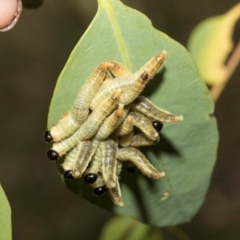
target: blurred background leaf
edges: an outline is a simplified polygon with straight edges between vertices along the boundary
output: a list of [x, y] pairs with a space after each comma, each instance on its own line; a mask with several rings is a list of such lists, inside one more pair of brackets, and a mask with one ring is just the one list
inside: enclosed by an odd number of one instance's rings
[[0, 239], [3, 240], [10, 240], [12, 239], [11, 218], [11, 209], [6, 196], [1, 186], [0, 187]]
[[[233, 41], [233, 34], [235, 25], [237, 21], [240, 17], [240, 3], [236, 5], [224, 14], [217, 16], [212, 17], [205, 20], [198, 25], [196, 27], [190, 35], [188, 44], [188, 48], [197, 64], [199, 68], [201, 75], [206, 83], [210, 85], [221, 85], [229, 78], [232, 73], [233, 69], [230, 70], [225, 64], [229, 54], [232, 50], [234, 46]], [[237, 54], [238, 58], [236, 65], [240, 59], [240, 48]]]
[[143, 224], [137, 221], [130, 218], [122, 217], [116, 217], [112, 219], [104, 226], [99, 240], [130, 240], [163, 240], [162, 236], [161, 235], [160, 230], [154, 227]]
[[[155, 226], [169, 226], [189, 221], [203, 202], [209, 184], [210, 178], [215, 161], [218, 136], [215, 119], [210, 114], [214, 112], [212, 99], [205, 85], [199, 77], [197, 68], [185, 48], [163, 33], [153, 28], [150, 21], [141, 13], [127, 7], [117, 0], [99, 0], [99, 9], [93, 21], [71, 54], [69, 59], [58, 80], [54, 93], [50, 108], [48, 123], [49, 128], [61, 118], [63, 114], [69, 110], [78, 91], [87, 78], [100, 63], [111, 60], [123, 63], [133, 71], [137, 70], [146, 62], [164, 49], [168, 52], [167, 59], [162, 72], [148, 84], [145, 94], [156, 104], [161, 107], [184, 117], [184, 121], [176, 124], [165, 125], [161, 135], [162, 139], [158, 145], [145, 150], [148, 158], [159, 170], [166, 172], [166, 177], [159, 180], [148, 179], [141, 174], [137, 173], [133, 175], [123, 171], [120, 182], [124, 204], [124, 207], [113, 206], [107, 195], [97, 199], [93, 194], [93, 190], [81, 179], [74, 181], [66, 181], [67, 186], [75, 192], [93, 203], [122, 215], [129, 216]], [[168, 198], [164, 198], [165, 193], [168, 193]], [[57, 161], [60, 166], [63, 162]]]

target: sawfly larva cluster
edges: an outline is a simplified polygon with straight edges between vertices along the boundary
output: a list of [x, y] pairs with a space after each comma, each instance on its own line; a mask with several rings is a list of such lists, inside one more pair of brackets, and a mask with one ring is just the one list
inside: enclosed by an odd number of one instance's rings
[[[47, 143], [53, 142], [51, 149], [47, 151], [48, 159], [54, 161], [65, 155], [64, 161], [62, 165], [65, 179], [73, 180], [83, 177], [84, 181], [90, 184], [94, 190], [94, 195], [99, 196], [107, 192], [113, 203], [119, 206], [124, 206], [121, 194], [119, 179], [123, 163], [126, 162], [129, 172], [134, 172], [137, 167], [142, 173], [150, 178], [157, 179], [163, 177], [165, 173], [159, 171], [154, 167], [140, 150], [140, 146], [152, 146], [160, 141], [159, 133], [162, 129], [164, 123], [171, 123], [182, 121], [183, 117], [174, 114], [159, 108], [146, 98], [140, 95], [149, 81], [158, 73], [165, 60], [166, 55], [166, 51], [163, 51], [154, 57], [136, 72], [132, 73], [123, 65], [119, 63], [111, 61], [100, 64], [90, 76], [77, 95], [69, 112], [64, 115], [62, 119], [49, 130], [44, 133], [44, 138]], [[109, 77], [110, 71], [114, 78]], [[138, 133], [135, 132], [137, 127]]]

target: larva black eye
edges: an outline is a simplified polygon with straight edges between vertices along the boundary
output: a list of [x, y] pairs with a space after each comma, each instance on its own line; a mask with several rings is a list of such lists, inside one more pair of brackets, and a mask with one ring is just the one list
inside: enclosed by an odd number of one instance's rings
[[94, 183], [97, 179], [97, 174], [91, 173], [89, 174], [84, 177], [84, 181], [90, 184]]
[[128, 172], [133, 173], [136, 171], [136, 167], [128, 167], [127, 170]]
[[65, 171], [64, 174], [64, 178], [67, 180], [74, 180], [75, 179], [71, 170], [67, 170], [69, 171]]
[[148, 80], [148, 74], [144, 72], [141, 76], [141, 79], [144, 80]]
[[152, 122], [152, 124], [156, 131], [160, 132], [161, 131], [163, 127], [163, 123], [159, 122], [161, 121], [155, 120]]
[[58, 159], [59, 157], [58, 151], [57, 153], [55, 150], [50, 149], [50, 150], [47, 151], [47, 155], [50, 160], [54, 161]]
[[100, 196], [104, 194], [106, 191], [108, 189], [104, 186], [100, 186], [102, 187], [95, 188], [94, 191], [94, 195], [96, 196]]
[[53, 141], [52, 135], [51, 134], [49, 130], [46, 130], [44, 133], [44, 138], [45, 142], [49, 143]]

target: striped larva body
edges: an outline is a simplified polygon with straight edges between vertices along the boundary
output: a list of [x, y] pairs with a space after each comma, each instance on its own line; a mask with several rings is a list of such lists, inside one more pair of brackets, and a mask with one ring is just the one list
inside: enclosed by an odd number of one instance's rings
[[70, 111], [66, 114], [63, 117], [57, 124], [52, 127], [50, 131], [45, 131], [45, 142], [58, 142], [64, 139], [74, 133], [83, 122], [87, 119], [89, 112], [90, 103], [102, 84], [106, 76], [107, 70], [110, 70], [114, 74], [122, 76], [129, 74], [129, 70], [123, 65], [113, 62], [105, 62], [97, 67], [80, 90], [77, 95], [75, 99], [72, 107]]
[[[123, 92], [127, 92], [129, 93], [123, 95], [120, 100], [120, 103], [122, 103], [126, 105], [131, 102], [135, 100], [137, 96], [141, 93], [148, 82], [151, 79], [158, 73], [165, 60], [166, 56], [166, 51], [163, 51], [163, 52], [159, 54], [154, 57], [143, 66], [140, 70], [135, 73], [122, 77], [113, 79], [112, 81], [109, 80], [100, 87], [99, 92], [94, 98], [90, 106], [91, 109], [95, 109], [101, 101], [111, 94], [111, 93], [120, 88]], [[129, 92], [128, 90], [129, 86], [131, 90]]]
[[120, 91], [116, 91], [116, 92], [102, 102], [90, 115], [86, 120], [79, 128], [76, 132], [75, 132], [69, 137], [60, 142], [56, 143], [54, 143], [51, 149], [47, 152], [48, 156], [51, 160], [55, 160], [66, 153], [75, 146], [76, 146], [79, 141], [87, 140], [91, 138], [98, 130], [98, 129], [109, 113], [109, 111], [111, 112], [116, 106], [118, 102], [121, 93]]
[[151, 121], [148, 118], [137, 112], [131, 112], [130, 111], [129, 116], [132, 116], [133, 120], [133, 125], [140, 129], [148, 138], [154, 141], [158, 141], [159, 140], [159, 136], [157, 132], [153, 126]]
[[77, 150], [78, 150], [75, 156], [76, 160], [74, 161], [73, 170], [73, 176], [76, 178], [80, 178], [86, 169], [94, 153], [93, 145], [91, 141], [81, 141], [77, 146]]
[[165, 110], [159, 108], [148, 100], [148, 99], [142, 96], [140, 96], [134, 103], [131, 108], [135, 111], [141, 112], [142, 113], [146, 116], [153, 119], [158, 120], [163, 123], [172, 123], [176, 122], [181, 121], [183, 120], [183, 116], [176, 116], [176, 115]]
[[145, 175], [151, 178], [157, 179], [162, 177], [166, 175], [164, 174], [166, 173], [160, 172], [150, 164], [149, 160], [145, 157], [145, 155], [135, 148], [131, 147], [125, 147], [127, 148], [122, 148], [118, 150], [117, 159], [121, 161], [126, 161], [128, 160], [134, 163], [141, 172]]
[[119, 206], [124, 206], [123, 200], [122, 199], [120, 186], [119, 181], [119, 176], [121, 172], [122, 167], [122, 163], [118, 161], [117, 163], [116, 170], [116, 180], [115, 178], [116, 186], [113, 188], [109, 188], [108, 190], [108, 194], [111, 199], [113, 203]]
[[109, 137], [113, 132], [120, 124], [123, 118], [123, 106], [121, 103], [118, 108], [107, 118], [106, 119], [101, 126], [98, 131], [95, 137], [95, 138], [99, 140], [103, 140]]
[[134, 147], [147, 146], [151, 146], [156, 144], [156, 141], [154, 141], [148, 138], [145, 134], [141, 133], [134, 135], [131, 139], [131, 141], [129, 145], [129, 146]]
[[119, 206], [124, 206], [121, 194], [121, 190], [119, 180], [122, 164], [126, 164], [129, 172], [134, 173], [137, 167], [145, 176], [154, 179], [159, 179], [166, 174], [157, 170], [149, 161], [141, 151], [139, 147], [144, 146], [151, 146], [157, 144], [160, 138], [159, 133], [162, 129], [164, 123], [177, 122], [183, 120], [183, 116], [178, 116], [163, 109], [159, 108], [143, 96], [140, 96], [148, 82], [158, 73], [166, 58], [166, 52], [165, 51], [155, 56], [136, 72], [132, 74], [129, 69], [123, 65], [119, 63], [111, 61], [100, 64], [90, 76], [77, 95], [69, 112], [54, 126], [50, 130], [45, 132], [44, 137], [46, 142], [54, 141], [52, 147], [47, 153], [48, 157], [53, 161], [66, 154], [62, 167], [64, 171], [64, 175], [65, 179], [70, 180], [83, 177], [85, 182], [89, 184], [94, 190], [95, 196], [100, 196], [107, 192], [113, 203]]
[[119, 126], [116, 130], [116, 134], [119, 136], [123, 136], [129, 134], [133, 129], [133, 118], [130, 114], [123, 122], [122, 125]]
[[116, 181], [115, 183], [116, 175], [117, 156], [117, 152], [118, 148], [117, 145], [114, 140], [108, 139], [110, 140], [102, 141], [100, 144], [100, 148], [102, 160], [102, 173], [103, 179], [107, 187], [110, 188], [116, 187]]

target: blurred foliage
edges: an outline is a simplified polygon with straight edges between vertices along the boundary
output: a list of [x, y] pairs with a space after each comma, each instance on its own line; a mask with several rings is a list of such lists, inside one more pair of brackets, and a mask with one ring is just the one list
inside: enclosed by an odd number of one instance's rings
[[115, 217], [109, 221], [104, 227], [102, 230], [102, 232], [99, 240], [130, 240], [163, 240], [159, 229], [148, 225], [143, 224], [137, 221], [130, 218], [122, 217]]
[[0, 239], [3, 240], [11, 240], [12, 233], [11, 226], [11, 211], [10, 206], [8, 202], [7, 198], [1, 186], [0, 187]]
[[[235, 25], [237, 21], [240, 17], [240, 2], [224, 14], [206, 19], [198, 25], [196, 27], [190, 36], [188, 44], [188, 48], [190, 52], [195, 60], [199, 68], [201, 75], [207, 84], [212, 85], [221, 85], [229, 78], [232, 73], [225, 64], [228, 57], [234, 46], [232, 39]], [[240, 52], [238, 52], [238, 56], [240, 60]]]

